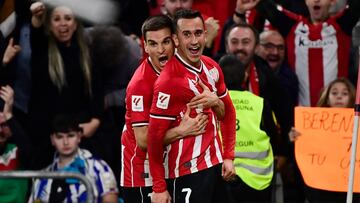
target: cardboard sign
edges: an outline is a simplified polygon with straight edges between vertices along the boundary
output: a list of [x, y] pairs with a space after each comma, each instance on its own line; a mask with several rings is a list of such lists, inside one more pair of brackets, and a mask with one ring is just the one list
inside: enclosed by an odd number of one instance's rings
[[[325, 108], [303, 107], [295, 107], [295, 129], [302, 134], [300, 135], [295, 143], [295, 154], [297, 163], [306, 184], [311, 187], [325, 190], [345, 192], [348, 190], [348, 177], [350, 168], [351, 152], [351, 148], [354, 117], [354, 110], [345, 108]], [[357, 153], [355, 167], [354, 192], [360, 192], [360, 139], [357, 146]]]

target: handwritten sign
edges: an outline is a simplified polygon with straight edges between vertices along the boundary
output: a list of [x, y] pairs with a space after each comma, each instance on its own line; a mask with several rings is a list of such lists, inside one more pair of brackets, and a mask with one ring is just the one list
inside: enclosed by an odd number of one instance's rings
[[[354, 117], [354, 110], [343, 108], [322, 108], [300, 107], [295, 107], [295, 127], [301, 134], [295, 144], [295, 154], [297, 163], [306, 184], [311, 187], [325, 190], [334, 191], [346, 192], [348, 188], [348, 179], [351, 155], [351, 147], [353, 127]], [[360, 142], [357, 147], [357, 153], [355, 167], [355, 171], [354, 192], [360, 192]]]

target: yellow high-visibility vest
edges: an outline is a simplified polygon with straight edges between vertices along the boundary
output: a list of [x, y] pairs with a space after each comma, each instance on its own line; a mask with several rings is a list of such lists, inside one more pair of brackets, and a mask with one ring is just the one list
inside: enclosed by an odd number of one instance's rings
[[249, 186], [257, 190], [262, 190], [266, 188], [270, 185], [273, 176], [274, 160], [272, 148], [270, 143], [270, 139], [266, 132], [260, 129], [263, 108], [264, 108], [263, 98], [257, 96], [247, 91], [231, 91], [229, 93], [234, 105], [236, 112], [236, 132], [235, 155], [234, 163], [237, 175]]

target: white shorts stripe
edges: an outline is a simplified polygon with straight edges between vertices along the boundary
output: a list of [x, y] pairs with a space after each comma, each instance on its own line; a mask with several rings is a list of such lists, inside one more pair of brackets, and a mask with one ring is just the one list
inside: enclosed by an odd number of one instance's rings
[[180, 141], [179, 139], [178, 146], [179, 144], [178, 150], [179, 148], [176, 160], [176, 165], [174, 170], [175, 176], [175, 177], [179, 177], [179, 167], [180, 159], [182, 152], [183, 143], [183, 139], [181, 139]]
[[125, 146], [123, 145], [121, 145], [121, 168], [120, 181], [120, 185], [123, 186], [124, 186], [124, 164], [125, 166], [124, 159], [124, 152]]

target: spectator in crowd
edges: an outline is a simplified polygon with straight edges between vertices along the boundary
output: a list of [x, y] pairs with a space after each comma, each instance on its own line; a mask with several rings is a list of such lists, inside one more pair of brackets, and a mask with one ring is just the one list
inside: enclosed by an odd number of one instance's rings
[[[321, 94], [317, 104], [318, 107], [343, 108], [353, 108], [355, 103], [355, 96], [356, 92], [355, 88], [349, 80], [345, 78], [337, 78], [328, 84], [321, 92]], [[339, 192], [329, 191], [318, 189], [313, 188], [306, 186], [305, 190], [305, 194], [307, 199], [310, 203], [321, 202], [319, 203], [334, 202], [346, 202], [347, 196], [346, 192]], [[301, 134], [293, 127], [289, 133], [289, 137], [290, 141], [295, 142]], [[360, 195], [355, 193], [352, 200], [356, 202], [360, 201]]]
[[275, 122], [272, 117], [271, 109], [266, 100], [248, 91], [244, 91], [241, 84], [245, 81], [248, 76], [245, 72], [245, 68], [239, 59], [234, 55], [224, 55], [219, 62], [223, 72], [226, 85], [228, 87], [230, 96], [234, 104], [236, 111], [236, 132], [235, 157], [234, 163], [237, 176], [232, 180], [228, 182], [230, 202], [271, 202], [273, 189], [272, 180], [275, 173], [273, 168], [274, 164], [274, 158], [271, 143], [278, 138]]
[[[94, 193], [94, 198], [93, 202], [116, 203], [117, 201], [117, 190], [115, 177], [111, 169], [106, 162], [95, 157], [87, 150], [79, 148], [79, 144], [81, 140], [83, 129], [79, 127], [79, 123], [73, 115], [65, 115], [59, 114], [54, 119], [52, 125], [52, 131], [50, 136], [52, 145], [55, 147], [56, 153], [52, 164], [47, 167], [46, 171], [68, 172], [79, 173], [85, 176], [91, 182]], [[64, 180], [60, 179], [36, 179], [33, 184], [33, 188], [29, 202], [84, 202], [87, 197], [87, 192], [80, 180], [68, 178]]]
[[14, 67], [9, 67], [11, 62], [13, 61], [17, 54], [21, 51], [21, 47], [15, 43], [13, 38], [11, 38], [5, 50], [4, 54], [2, 58], [2, 64], [0, 68], [0, 76], [1, 74], [0, 81], [1, 85], [10, 84], [14, 84], [15, 77], [14, 75], [14, 71], [9, 69]]
[[[13, 115], [12, 108], [13, 108], [14, 94], [13, 89], [8, 85], [6, 86], [2, 86], [0, 90], [0, 98], [4, 103], [3, 110], [0, 114], [0, 160], [1, 158], [0, 167], [0, 171], [23, 170], [28, 169], [31, 163], [31, 149], [30, 142], [28, 138], [22, 128]], [[26, 202], [26, 197], [28, 189], [28, 181], [24, 179], [0, 179], [0, 196], [1, 202], [7, 203], [20, 202]]]
[[100, 119], [103, 109], [103, 90], [101, 80], [101, 74], [93, 68], [90, 59], [90, 54], [89, 49], [85, 40], [81, 22], [77, 20], [74, 14], [70, 8], [62, 6], [58, 6], [46, 12], [49, 15], [45, 15], [46, 8], [42, 2], [36, 2], [31, 5], [32, 18], [31, 21], [32, 74], [32, 92], [29, 107], [29, 135], [33, 143], [36, 150], [34, 152], [35, 160], [34, 167], [37, 169], [44, 167], [51, 162], [52, 149], [48, 137], [50, 133], [51, 121], [56, 114], [63, 113], [76, 114], [80, 120], [80, 126], [83, 130], [83, 139], [82, 144], [88, 148], [94, 148], [96, 143], [91, 143], [91, 137], [96, 131], [100, 123]]
[[319, 100], [317, 104], [318, 107], [329, 107], [348, 108], [353, 108], [355, 104], [355, 98], [356, 92], [355, 88], [349, 80], [345, 78], [338, 78], [333, 81], [326, 87], [322, 90]]
[[[155, 83], [152, 105], [150, 112], [150, 122], [148, 130], [148, 149], [150, 170], [153, 180], [152, 202], [159, 202], [181, 201], [198, 202], [209, 202], [214, 201], [216, 195], [224, 189], [220, 185], [221, 174], [226, 181], [235, 173], [232, 161], [234, 157], [235, 127], [235, 112], [223, 80], [222, 72], [218, 64], [211, 59], [202, 55], [205, 43], [205, 25], [201, 15], [198, 11], [186, 10], [178, 10], [174, 17], [174, 22], [179, 45], [174, 57], [168, 61]], [[194, 117], [201, 112], [208, 115], [209, 121], [203, 134], [196, 136], [191, 136], [175, 141], [166, 147], [165, 165], [163, 155], [163, 140], [167, 129], [178, 126], [189, 104], [192, 108], [189, 116]], [[221, 143], [217, 128], [217, 121], [216, 116], [220, 121], [223, 145]], [[169, 178], [166, 185], [165, 178]], [[221, 152], [223, 146], [223, 153]]]
[[30, 68], [29, 37], [24, 34], [29, 32], [30, 13], [29, 8], [30, 4], [30, 0], [4, 0], [0, 2], [0, 57], [2, 60], [0, 67], [0, 86], [9, 85], [14, 88], [15, 93], [13, 112], [20, 124], [25, 125], [28, 97], [30, 94], [30, 83], [29, 78]]
[[[248, 78], [243, 84], [244, 89], [249, 91], [265, 99], [270, 104], [271, 108], [274, 113], [280, 136], [274, 144], [273, 146], [274, 152], [278, 159], [284, 159], [286, 154], [287, 144], [287, 134], [292, 126], [291, 121], [291, 111], [293, 111], [288, 100], [282, 99], [288, 97], [287, 93], [280, 84], [279, 79], [270, 68], [268, 63], [259, 56], [255, 55], [255, 51], [259, 43], [259, 35], [256, 29], [252, 25], [246, 24], [236, 24], [228, 30], [226, 37], [226, 47], [227, 53], [233, 54], [237, 56], [245, 66], [246, 74], [248, 74]], [[278, 161], [279, 165], [284, 161]]]
[[[289, 98], [290, 104], [292, 109], [297, 105], [298, 99], [298, 80], [296, 75], [290, 68], [285, 58], [286, 56], [286, 45], [284, 39], [278, 31], [274, 30], [270, 30], [268, 31], [264, 31], [260, 34], [259, 38], [259, 45], [256, 50], [256, 54], [262, 58], [266, 61], [273, 72], [279, 79], [280, 84], [286, 91]], [[293, 118], [293, 114], [291, 114], [291, 118]]]
[[[168, 16], [164, 15], [150, 16], [142, 25], [142, 30], [145, 42], [145, 50], [149, 56], [146, 60], [144, 60], [135, 73], [128, 86], [126, 96], [126, 103], [127, 107], [126, 118], [126, 127], [122, 136], [122, 166], [120, 183], [124, 191], [124, 202], [151, 202], [150, 195], [152, 192], [152, 180], [149, 171], [148, 160], [146, 151], [147, 147], [147, 131], [149, 123], [149, 113], [152, 101], [153, 85], [167, 62], [173, 56], [175, 48], [174, 41], [175, 33], [172, 21]], [[193, 118], [189, 117], [190, 108], [188, 108], [179, 126], [170, 129], [166, 134], [164, 140], [164, 146], [175, 140], [180, 139], [188, 135], [198, 135], [203, 133], [208, 120], [206, 115], [200, 114]]]
[[315, 106], [321, 89], [337, 77], [348, 77], [348, 73], [352, 30], [359, 18], [360, 1], [354, 0], [349, 0], [347, 7], [336, 15], [330, 16], [330, 7], [336, 2], [332, 0], [317, 1], [315, 0], [305, 0], [310, 14], [309, 18], [292, 13], [284, 9], [279, 10], [276, 4], [271, 0], [257, 0], [253, 1], [242, 1], [242, 12], [256, 7], [258, 12], [263, 14], [270, 22], [273, 27], [277, 28], [282, 35], [286, 38], [289, 64], [295, 71], [299, 79], [299, 104], [303, 106]]
[[[228, 18], [225, 22], [223, 28], [222, 26], [221, 32], [220, 47], [215, 56], [216, 59], [226, 52], [225, 46], [225, 35], [228, 29], [235, 24], [243, 23], [247, 23], [252, 25], [256, 27], [258, 31], [262, 32], [265, 28], [265, 30], [271, 29], [269, 22], [265, 20], [261, 14], [257, 12], [255, 8], [245, 11], [242, 10], [242, 0], [237, 0], [236, 5], [234, 11]], [[305, 4], [305, 0], [277, 0], [275, 1], [285, 8], [296, 13], [301, 14], [308, 17], [308, 12], [307, 8]]]
[[[22, 26], [27, 20], [29, 16], [27, 11], [29, 4], [29, 0], [5, 0], [0, 2], [0, 58], [2, 59], [0, 67], [1, 67], [1, 85], [7, 84], [12, 86], [14, 84], [15, 78], [16, 69], [14, 65], [17, 61], [13, 59], [20, 50], [19, 43], [20, 30]], [[12, 52], [8, 52], [11, 47]], [[3, 75], [5, 71], [8, 74]]]

